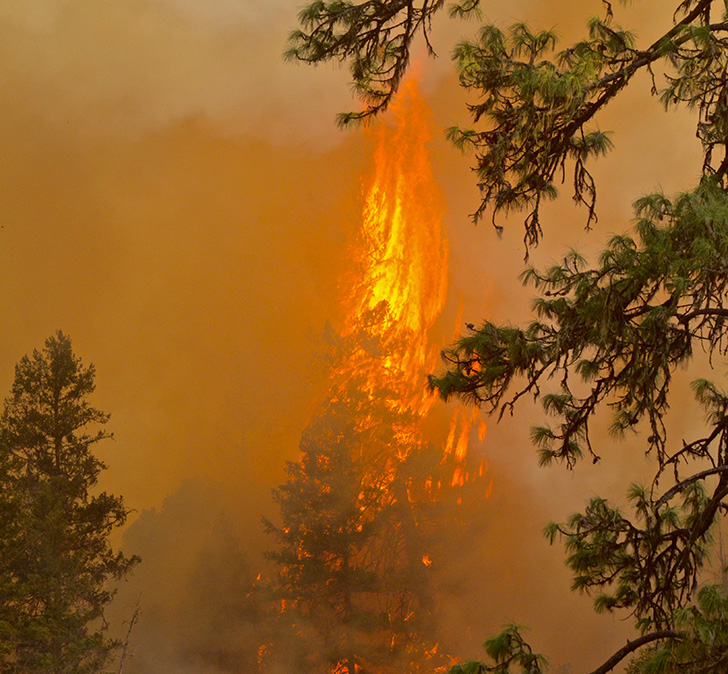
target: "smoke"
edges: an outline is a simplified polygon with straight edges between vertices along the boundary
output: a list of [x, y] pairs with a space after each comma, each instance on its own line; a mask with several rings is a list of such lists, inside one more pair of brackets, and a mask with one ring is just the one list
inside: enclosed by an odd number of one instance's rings
[[[123, 586], [114, 605], [114, 618], [117, 625], [129, 620], [136, 605], [140, 610], [138, 625], [134, 625], [129, 639], [131, 657], [124, 666], [133, 672], [177, 672], [210, 674], [255, 670], [260, 646], [266, 641], [266, 600], [256, 579], [261, 567], [260, 552], [262, 545], [260, 527], [252, 529], [240, 513], [260, 508], [261, 494], [254, 488], [239, 499], [237, 513], [221, 500], [218, 490], [212, 485], [187, 479], [176, 492], [165, 499], [161, 508], [145, 510], [125, 535], [125, 545], [144, 555], [145, 562], [131, 582]], [[120, 637], [125, 638], [124, 630], [120, 630]]]
[[[337, 320], [338, 281], [347, 265], [346, 248], [361, 219], [361, 179], [369, 167], [369, 151], [360, 134], [334, 131], [334, 113], [354, 107], [343, 70], [327, 67], [312, 69], [283, 63], [280, 56], [299, 3], [293, 0], [128, 0], [34, 0], [0, 3], [0, 144], [4, 148], [0, 174], [0, 310], [2, 314], [0, 390], [9, 390], [13, 364], [59, 327], [72, 336], [77, 354], [98, 368], [96, 406], [110, 412], [115, 441], [99, 449], [109, 466], [102, 487], [121, 494], [136, 512], [123, 540], [126, 551], [143, 555], [143, 563], [118, 594], [116, 624], [129, 617], [138, 598], [143, 616], [131, 635], [134, 656], [124, 667], [131, 674], [171, 671], [209, 674], [243, 669], [259, 633], [240, 615], [255, 613], [246, 602], [266, 548], [259, 517], [271, 514], [270, 488], [283, 481], [284, 461], [296, 459], [299, 436], [324, 385], [325, 365], [314, 356], [326, 320]], [[581, 466], [577, 474], [537, 468], [527, 429], [541, 411], [524, 406], [514, 420], [490, 424], [483, 448], [494, 480], [493, 496], [470, 538], [453, 550], [451, 585], [462, 592], [441, 610], [464, 655], [480, 657], [480, 642], [508, 619], [533, 625], [534, 646], [560, 661], [589, 667], [622, 643], [629, 624], [592, 616], [587, 598], [570, 596], [560, 547], [549, 548], [539, 534], [547, 520], [563, 518], [596, 492], [621, 498], [629, 481], [646, 469], [639, 444], [610, 449], [598, 466]], [[560, 258], [567, 244], [593, 253], [608, 234], [626, 228], [634, 198], [661, 186], [668, 192], [692, 184], [700, 166], [687, 115], [661, 116], [644, 79], [633, 84], [599, 124], [615, 130], [616, 151], [597, 165], [600, 222], [592, 233], [583, 232], [584, 214], [570, 206], [567, 194], [545, 217], [546, 240], [531, 258], [538, 267]], [[468, 219], [479, 198], [468, 163], [439, 137], [431, 145], [434, 169], [449, 206], [446, 222], [451, 253], [450, 303], [443, 323], [450, 332], [459, 305], [464, 321], [478, 323], [483, 316], [517, 324], [527, 318], [530, 294], [515, 280], [523, 265], [520, 221], [512, 217], [500, 242], [487, 222], [474, 229]], [[465, 97], [452, 73], [446, 46], [476, 30], [477, 23], [440, 22], [434, 27], [439, 59], [422, 66], [437, 127], [466, 122]], [[489, 3], [487, 16], [505, 26], [528, 14], [540, 26], [556, 25], [567, 40], [587, 18], [564, 3]], [[635, 17], [648, 40], [661, 4], [654, 0], [619, 10]]]
[[288, 0], [201, 3], [193, 0], [132, 0], [125, 2], [82, 0], [34, 0], [30, 3], [3, 3], [0, 12], [0, 32], [3, 67], [0, 73], [0, 87], [14, 90], [15, 107], [62, 128], [70, 123], [90, 134], [140, 135], [191, 117], [205, 117], [228, 135], [264, 138], [283, 144], [300, 142], [333, 143], [333, 110], [349, 105], [344, 72], [328, 67], [304, 79], [300, 70], [283, 63], [281, 56], [288, 33], [295, 24], [297, 2]]

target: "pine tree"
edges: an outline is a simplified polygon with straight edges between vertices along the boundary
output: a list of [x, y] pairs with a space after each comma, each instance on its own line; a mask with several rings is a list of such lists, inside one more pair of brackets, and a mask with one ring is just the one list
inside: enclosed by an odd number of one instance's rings
[[43, 349], [21, 359], [16, 368], [11, 395], [6, 399], [0, 423], [0, 603], [0, 671], [10, 674], [78, 674], [98, 672], [107, 664], [116, 643], [104, 636], [103, 612], [114, 594], [108, 582], [122, 578], [138, 560], [111, 549], [108, 538], [111, 531], [125, 522], [128, 512], [121, 498], [97, 490], [98, 475], [106, 467], [92, 452], [94, 445], [112, 436], [102, 428], [109, 418], [86, 400], [94, 390], [94, 366], [85, 366], [73, 353], [70, 339], [60, 331], [46, 341]]
[[[300, 444], [301, 460], [287, 466], [288, 479], [273, 494], [280, 507], [282, 523], [278, 528], [268, 522], [268, 528], [276, 537], [279, 547], [268, 556], [278, 564], [277, 594], [283, 605], [283, 618], [293, 632], [307, 636], [299, 666], [308, 671], [353, 673], [359, 671], [382, 671], [394, 658], [394, 641], [407, 641], [399, 628], [413, 599], [413, 590], [399, 576], [395, 579], [400, 562], [389, 528], [394, 501], [389, 485], [392, 477], [385, 467], [394, 441], [392, 426], [385, 421], [391, 414], [380, 410], [372, 415], [372, 404], [363, 401], [361, 392], [352, 387], [348, 394], [329, 403], [306, 429]], [[399, 631], [399, 640], [392, 638]]]
[[458, 509], [458, 487], [451, 487], [454, 473], [465, 468], [420, 438], [417, 415], [394, 404], [400, 399], [386, 387], [387, 380], [395, 389], [399, 374], [385, 369], [395, 346], [386, 337], [363, 333], [334, 339], [335, 364], [343, 362], [341, 380], [333, 383], [327, 400], [320, 405], [300, 440], [300, 461], [287, 464], [288, 480], [273, 493], [280, 510], [280, 525], [265, 522], [277, 545], [268, 556], [276, 563], [275, 595], [281, 603], [278, 643], [270, 652], [285, 651], [290, 658], [283, 668], [315, 672], [365, 672], [396, 673], [431, 672], [444, 665], [447, 649], [437, 627], [437, 599], [432, 582], [445, 563], [429, 566], [431, 555], [444, 560], [443, 546], [460, 529], [450, 516]]

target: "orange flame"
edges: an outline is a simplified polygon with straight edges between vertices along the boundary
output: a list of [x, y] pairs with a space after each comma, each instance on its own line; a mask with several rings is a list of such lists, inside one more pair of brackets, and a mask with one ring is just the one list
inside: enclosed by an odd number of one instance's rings
[[[417, 506], [442, 500], [444, 506], [463, 503], [464, 486], [477, 484], [470, 477], [482, 479], [488, 465], [467, 460], [468, 442], [476, 427], [482, 441], [486, 426], [476, 411], [456, 409], [442, 455], [432, 454], [437, 444], [425, 442], [425, 423], [436, 397], [426, 387], [426, 375], [436, 368], [440, 344], [432, 339], [433, 329], [445, 305], [448, 274], [448, 248], [443, 229], [443, 201], [430, 164], [427, 146], [432, 137], [428, 110], [413, 79], [404, 83], [390, 111], [394, 124], [380, 124], [370, 132], [375, 136], [374, 170], [366, 185], [362, 227], [351, 254], [352, 270], [347, 281], [348, 292], [344, 299], [345, 319], [341, 339], [334, 339], [336, 369], [332, 371], [326, 403], [353, 402], [352, 430], [368, 440], [351, 444], [357, 459], [365, 458], [357, 486], [361, 513], [373, 508], [366, 494], [377, 493], [388, 506], [398, 506], [390, 522], [400, 530], [390, 539], [398, 546], [395, 559], [415, 574], [436, 572], [436, 553], [414, 533], [423, 523], [416, 515], [426, 510]], [[416, 617], [417, 607], [428, 610], [424, 594], [409, 602], [397, 601], [393, 613], [398, 624]], [[341, 661], [331, 671], [351, 671], [352, 663]], [[391, 635], [392, 650], [403, 633], [395, 630]], [[438, 648], [437, 644], [425, 654], [434, 659]], [[363, 516], [357, 530], [362, 531], [367, 514]], [[321, 483], [318, 488], [326, 492], [331, 486]], [[316, 461], [328, 461], [323, 453]]]
[[372, 309], [383, 301], [387, 302], [391, 321], [419, 338], [421, 347], [428, 331], [443, 308], [447, 286], [447, 246], [442, 230], [442, 199], [432, 172], [426, 145], [431, 139], [427, 109], [413, 80], [408, 80], [392, 108], [396, 122], [395, 128], [380, 125], [373, 180], [367, 194], [362, 238], [364, 274], [358, 289], [356, 319], [360, 319], [363, 310]]
[[[366, 370], [371, 382], [371, 390], [388, 390], [390, 408], [411, 413], [420, 419], [426, 416], [435, 400], [424, 385], [426, 374], [436, 368], [439, 348], [429, 344], [430, 331], [445, 305], [448, 274], [448, 247], [442, 224], [444, 210], [442, 197], [432, 171], [427, 145], [432, 138], [429, 110], [420, 94], [415, 80], [407, 80], [392, 106], [393, 125], [380, 124], [371, 132], [376, 136], [375, 167], [366, 192], [362, 229], [353, 254], [355, 277], [345, 302], [348, 310], [344, 333], [352, 333], [374, 317], [375, 325], [367, 325], [375, 337], [388, 336], [389, 349], [384, 360], [384, 372], [380, 361], [376, 369], [367, 369], [367, 364], [352, 355], [347, 369], [360, 372]], [[457, 463], [464, 463], [472, 429], [477, 427], [480, 441], [485, 436], [485, 424], [477, 411], [455, 410], [444, 454], [454, 456]], [[467, 478], [464, 467], [453, 477], [453, 486], [462, 484]], [[412, 428], [409, 434], [417, 436], [418, 429]]]
[[427, 394], [423, 383], [427, 369], [433, 369], [437, 353], [428, 344], [428, 333], [444, 307], [447, 287], [447, 246], [442, 227], [442, 199], [430, 165], [427, 146], [432, 137], [427, 107], [418, 92], [416, 82], [408, 80], [391, 108], [395, 126], [379, 125], [373, 132], [376, 136], [375, 168], [366, 195], [362, 229], [354, 254], [357, 278], [346, 301], [349, 315], [344, 330], [350, 332], [362, 324], [373, 311], [380, 309], [379, 324], [371, 329], [378, 336], [388, 335], [389, 344], [396, 345], [385, 360], [386, 372], [373, 377], [386, 377], [390, 390], [394, 384], [395, 392], [389, 401], [393, 408], [424, 416], [432, 404], [432, 396]]

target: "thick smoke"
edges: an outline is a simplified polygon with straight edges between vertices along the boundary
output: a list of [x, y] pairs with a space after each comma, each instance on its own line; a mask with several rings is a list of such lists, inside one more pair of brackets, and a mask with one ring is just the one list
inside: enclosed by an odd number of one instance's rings
[[[101, 450], [110, 467], [102, 487], [121, 494], [137, 511], [122, 543], [144, 561], [120, 592], [114, 619], [129, 619], [138, 599], [143, 616], [130, 636], [134, 657], [124, 664], [128, 674], [174, 671], [196, 674], [243, 671], [259, 635], [245, 615], [255, 614], [248, 596], [266, 547], [259, 518], [271, 514], [270, 488], [283, 481], [283, 462], [296, 459], [299, 436], [322, 389], [326, 366], [314, 354], [326, 320], [339, 320], [337, 282], [346, 266], [346, 247], [361, 218], [361, 179], [369, 167], [369, 151], [360, 134], [335, 131], [334, 113], [353, 107], [344, 70], [287, 65], [279, 58], [299, 3], [293, 0], [130, 0], [36, 0], [0, 4], [0, 144], [4, 150], [0, 174], [0, 308], [4, 317], [0, 387], [7, 391], [14, 363], [59, 327], [72, 336], [77, 354], [98, 368], [96, 405], [109, 412], [116, 440]], [[588, 599], [570, 596], [560, 548], [547, 547], [539, 531], [548, 520], [562, 518], [596, 492], [621, 499], [627, 484], [646, 469], [639, 445], [604, 449], [609, 459], [571, 474], [537, 468], [527, 429], [541, 412], [524, 406], [516, 419], [490, 425], [484, 445], [495, 487], [477, 537], [451, 552], [457, 559], [452, 583], [463, 595], [442, 608], [464, 655], [478, 657], [481, 640], [508, 619], [533, 625], [534, 646], [576, 669], [592, 667], [624, 641], [629, 624], [592, 616]], [[537, 266], [561, 258], [565, 244], [593, 253], [608, 234], [626, 228], [633, 199], [660, 186], [669, 192], [691, 184], [700, 169], [687, 116], [661, 114], [645, 80], [634, 83], [601, 124], [615, 130], [616, 151], [598, 166], [600, 222], [593, 233], [583, 232], [583, 214], [570, 206], [568, 194], [547, 214], [545, 243], [531, 257]], [[450, 209], [446, 217], [451, 251], [450, 317], [462, 306], [463, 321], [478, 323], [483, 316], [516, 323], [527, 318], [530, 294], [515, 280], [523, 265], [520, 222], [511, 219], [500, 242], [486, 222], [474, 229], [467, 219], [479, 197], [466, 161], [440, 138], [431, 145], [434, 167]], [[440, 60], [422, 67], [437, 126], [467, 122], [463, 96], [449, 67], [448, 51], [454, 39], [471, 34], [477, 24], [437, 23], [434, 30]], [[581, 31], [587, 12], [602, 12], [602, 2], [580, 3], [488, 3], [485, 14], [505, 26], [526, 15], [540, 26], [556, 26], [566, 39]], [[652, 0], [621, 10], [636, 18], [648, 40], [662, 3]]]
[[170, 123], [201, 115], [228, 134], [262, 138], [281, 144], [314, 141], [319, 145], [333, 142], [333, 110], [348, 103], [345, 73], [329, 68], [313, 77], [302, 77], [303, 71], [284, 63], [281, 57], [287, 34], [295, 24], [297, 2], [290, 0], [200, 2], [196, 0], [132, 0], [128, 2], [95, 2], [91, 0], [38, 0], [31, 3], [4, 3], [0, 9], [0, 36], [3, 67], [0, 73], [0, 86], [14, 90], [13, 100], [31, 115], [54, 123], [61, 129], [68, 123], [89, 133], [138, 136], [167, 127]]

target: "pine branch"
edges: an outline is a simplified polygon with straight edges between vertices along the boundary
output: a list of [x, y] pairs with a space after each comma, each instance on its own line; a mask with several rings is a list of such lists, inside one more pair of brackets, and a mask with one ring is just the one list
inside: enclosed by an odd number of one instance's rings
[[695, 474], [688, 478], [680, 482], [667, 491], [657, 502], [654, 507], [655, 510], [669, 501], [674, 496], [682, 491], [687, 486], [708, 476], [724, 472], [728, 472], [728, 466], [719, 466], [714, 468], [708, 469]]
[[627, 644], [610, 657], [606, 662], [596, 669], [589, 674], [606, 674], [616, 667], [626, 656], [645, 645], [654, 641], [662, 639], [678, 639], [683, 638], [681, 634], [674, 630], [661, 630], [644, 635], [636, 639], [627, 642]]

